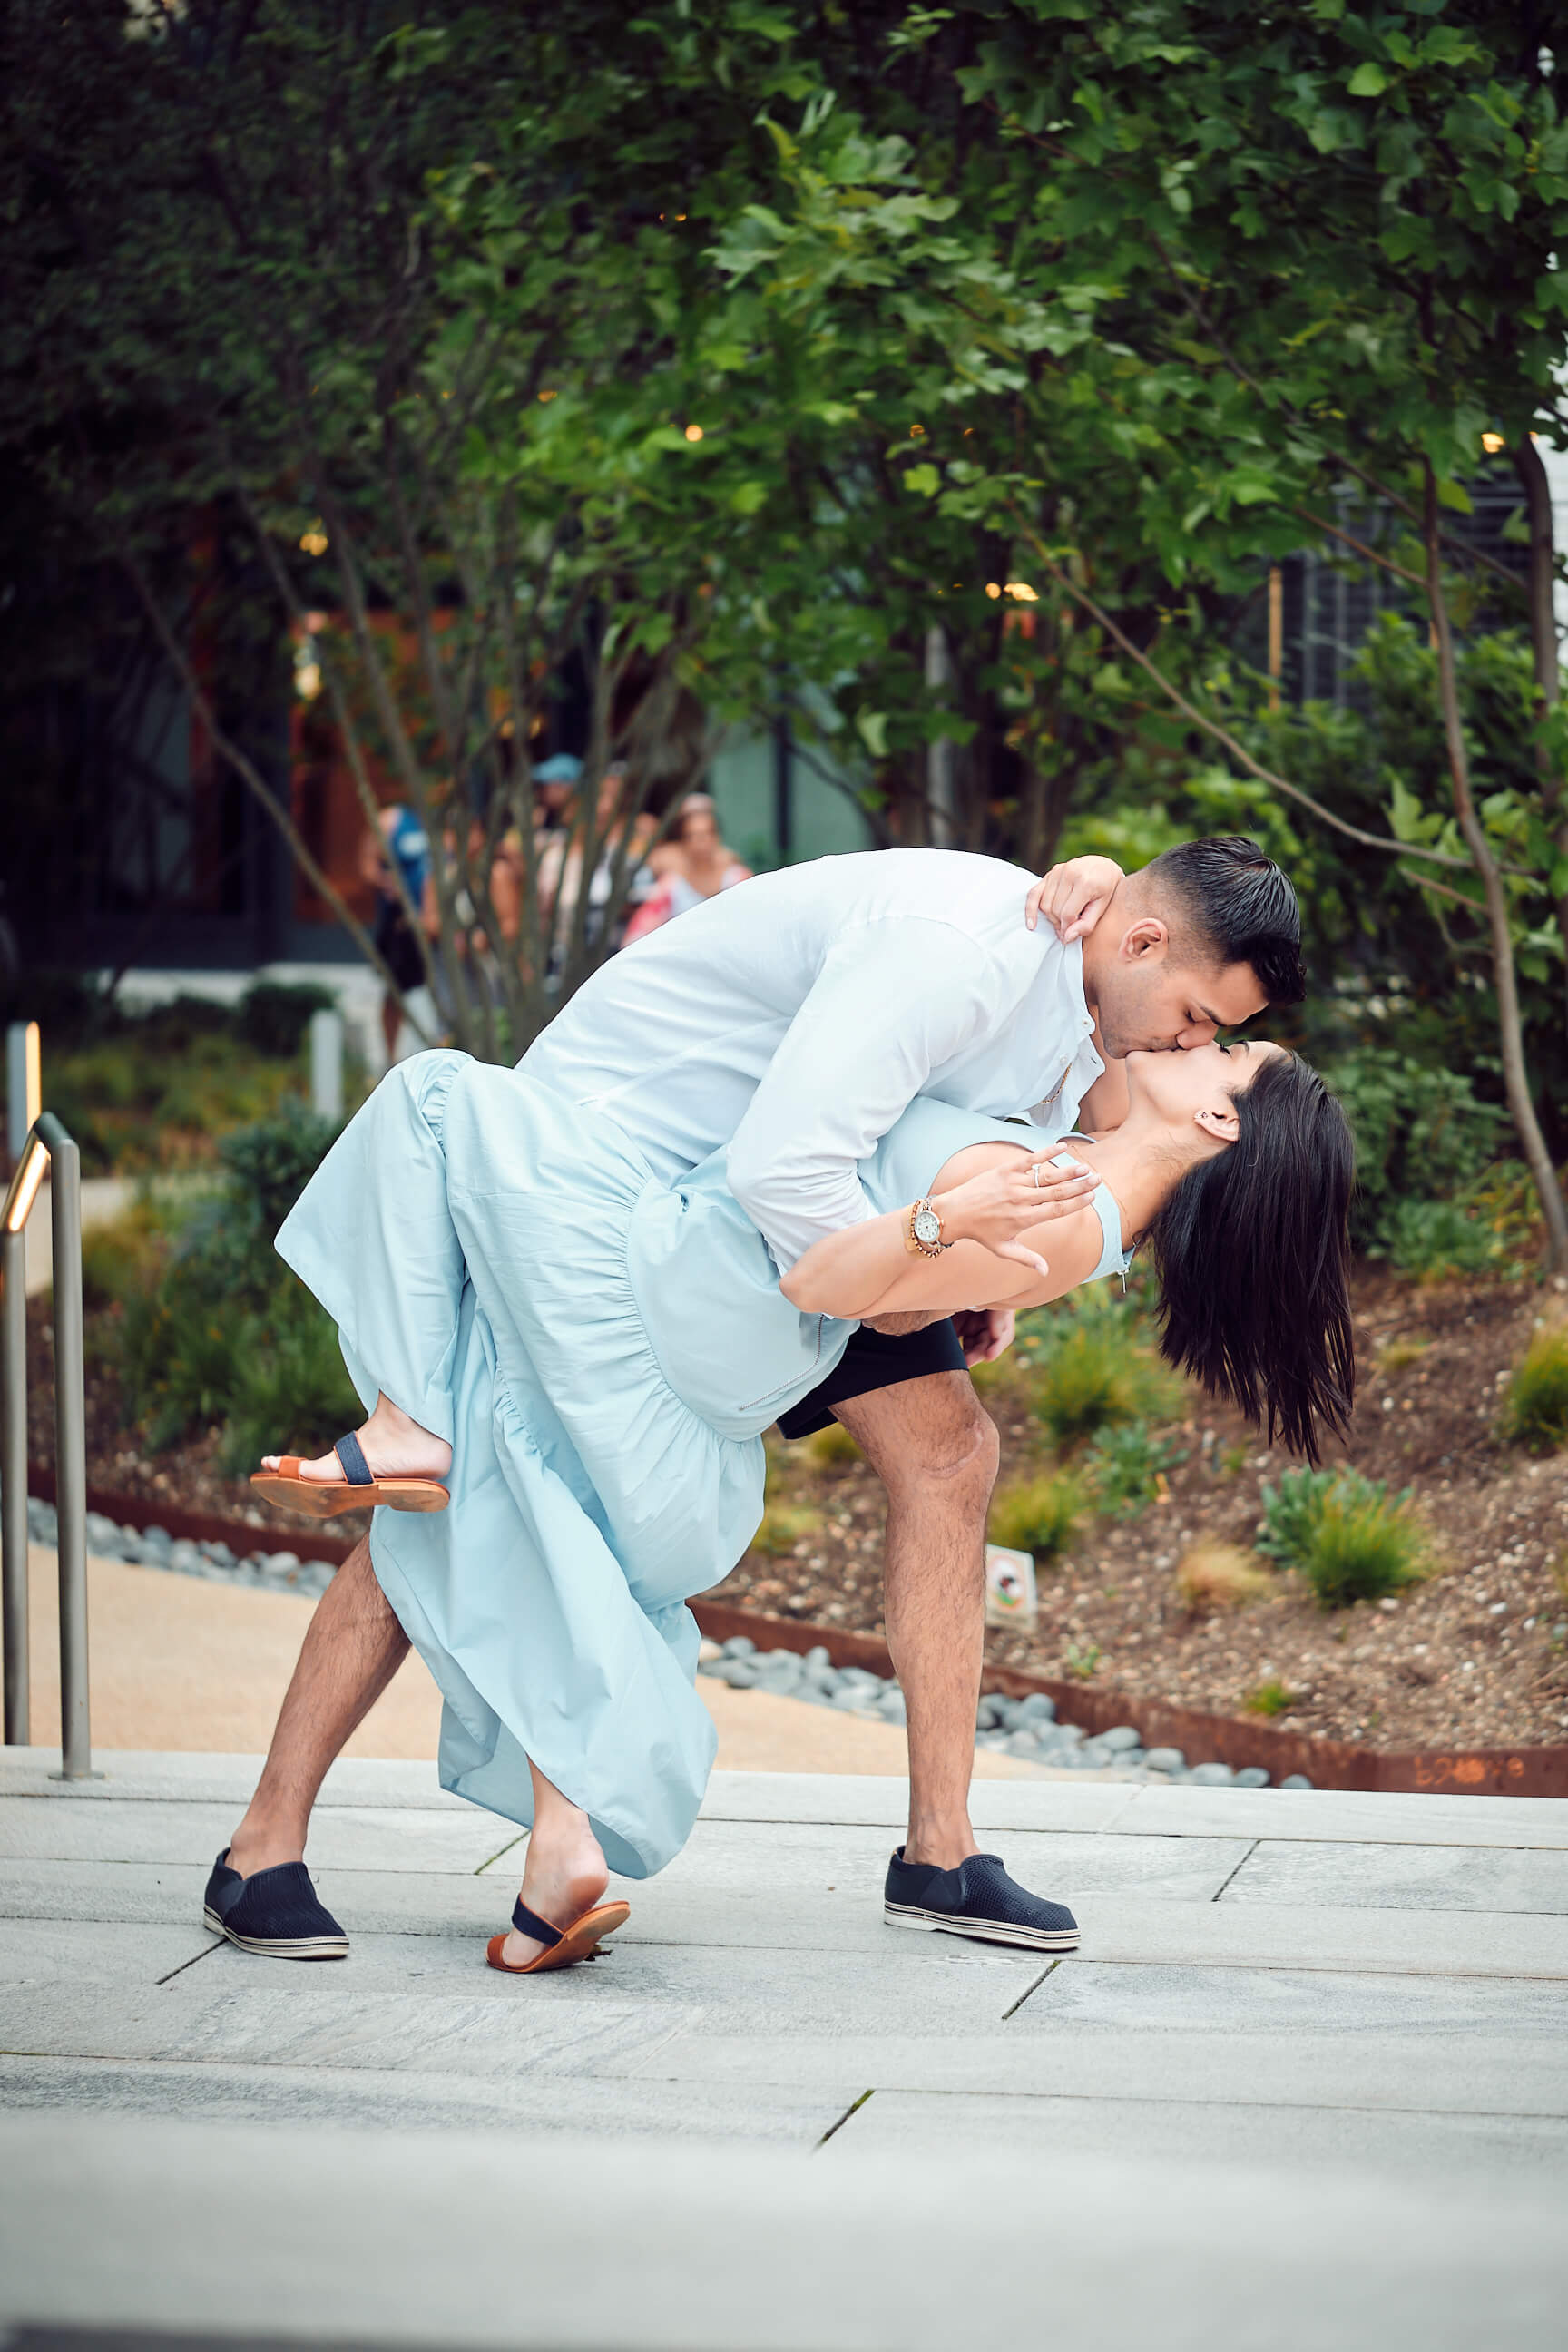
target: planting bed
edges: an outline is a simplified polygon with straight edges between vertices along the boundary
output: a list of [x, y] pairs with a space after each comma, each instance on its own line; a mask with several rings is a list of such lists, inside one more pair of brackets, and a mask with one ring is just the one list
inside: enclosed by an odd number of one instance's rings
[[[1087, 1723], [1113, 1691], [1137, 1718], [1139, 1702], [1260, 1725], [1247, 1700], [1273, 1684], [1277, 1730], [1391, 1752], [1557, 1748], [1568, 1738], [1568, 1450], [1537, 1460], [1500, 1444], [1495, 1433], [1499, 1384], [1552, 1296], [1533, 1285], [1479, 1284], [1419, 1291], [1373, 1271], [1358, 1278], [1356, 1338], [1363, 1385], [1346, 1458], [1371, 1477], [1413, 1486], [1437, 1549], [1437, 1572], [1394, 1601], [1324, 1613], [1295, 1576], [1277, 1575], [1267, 1597], [1235, 1612], [1196, 1615], [1181, 1600], [1173, 1572], [1183, 1550], [1203, 1534], [1249, 1545], [1259, 1518], [1259, 1486], [1290, 1465], [1195, 1395], [1172, 1434], [1187, 1457], [1170, 1470], [1167, 1493], [1132, 1523], [1087, 1520], [1065, 1558], [1042, 1569], [1040, 1616], [1034, 1632], [993, 1630], [986, 1643], [990, 1667], [1078, 1688]], [[770, 1500], [814, 1512], [819, 1522], [782, 1559], [750, 1553], [713, 1597], [714, 1602], [843, 1634], [881, 1636], [881, 1489], [863, 1463], [818, 1466], [803, 1449], [773, 1444]], [[113, 1375], [100, 1366], [89, 1376], [89, 1484], [153, 1504], [166, 1525], [179, 1509], [255, 1527], [258, 1542], [314, 1558], [321, 1523], [254, 1507], [247, 1486], [220, 1470], [216, 1433], [152, 1458], [122, 1426]], [[1031, 1474], [1044, 1460], [1023, 1381], [1004, 1364], [987, 1382], [987, 1402], [1002, 1430], [1002, 1481]], [[48, 1327], [34, 1307], [29, 1451], [37, 1462], [53, 1456]], [[1392, 1342], [1407, 1351], [1405, 1362], [1378, 1369]], [[359, 1520], [337, 1520], [333, 1538], [356, 1536]]]
[[[1035, 1631], [992, 1630], [987, 1660], [1048, 1678], [1223, 1716], [1245, 1716], [1247, 1696], [1274, 1682], [1292, 1696], [1273, 1720], [1280, 1729], [1394, 1750], [1561, 1746], [1568, 1727], [1568, 1449], [1540, 1460], [1500, 1444], [1495, 1434], [1500, 1381], [1553, 1296], [1534, 1285], [1413, 1288], [1373, 1272], [1357, 1280], [1356, 1337], [1363, 1390], [1349, 1448], [1331, 1454], [1397, 1488], [1411, 1485], [1435, 1540], [1437, 1572], [1394, 1601], [1324, 1613], [1297, 1577], [1277, 1576], [1270, 1597], [1234, 1612], [1197, 1616], [1182, 1602], [1173, 1574], [1181, 1553], [1202, 1534], [1250, 1545], [1260, 1517], [1259, 1487], [1291, 1465], [1195, 1393], [1176, 1438], [1188, 1457], [1169, 1473], [1167, 1496], [1131, 1524], [1088, 1520], [1066, 1557], [1040, 1570], [1040, 1613]], [[773, 1454], [779, 1500], [821, 1513], [822, 1526], [781, 1559], [751, 1553], [720, 1590], [723, 1601], [778, 1616], [881, 1633], [881, 1488], [864, 1464], [816, 1468], [795, 1448]], [[1002, 1431], [1002, 1483], [1038, 1467], [1038, 1439], [1021, 1381], [1003, 1375], [987, 1385], [987, 1402]], [[1378, 1353], [1393, 1340], [1426, 1347], [1397, 1370], [1378, 1370]]]

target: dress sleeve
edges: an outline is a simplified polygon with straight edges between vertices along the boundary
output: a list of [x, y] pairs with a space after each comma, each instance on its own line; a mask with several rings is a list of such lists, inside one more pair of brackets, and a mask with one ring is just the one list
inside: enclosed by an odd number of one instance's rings
[[832, 948], [760, 1084], [730, 1146], [726, 1168], [731, 1191], [763, 1236], [781, 1272], [786, 1272], [814, 1242], [876, 1214], [857, 1171], [936, 1069], [988, 1029], [1005, 1010], [995, 1003], [996, 981], [977, 943], [952, 927], [930, 919], [892, 917], [859, 926]]

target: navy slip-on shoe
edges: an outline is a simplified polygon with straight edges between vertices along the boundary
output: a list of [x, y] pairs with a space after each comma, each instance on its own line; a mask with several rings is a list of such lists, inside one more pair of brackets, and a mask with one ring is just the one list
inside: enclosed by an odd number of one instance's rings
[[278, 1865], [245, 1877], [227, 1865], [226, 1849], [216, 1860], [205, 1894], [205, 1923], [209, 1930], [224, 1937], [243, 1950], [267, 1957], [307, 1960], [346, 1958], [350, 1946], [342, 1927], [319, 1901], [303, 1861]]
[[954, 1870], [906, 1863], [902, 1845], [890, 1857], [885, 1890], [885, 1921], [897, 1927], [941, 1931], [1047, 1952], [1064, 1953], [1079, 1948], [1080, 1930], [1067, 1907], [1037, 1897], [1011, 1879], [998, 1856], [983, 1853], [970, 1855]]

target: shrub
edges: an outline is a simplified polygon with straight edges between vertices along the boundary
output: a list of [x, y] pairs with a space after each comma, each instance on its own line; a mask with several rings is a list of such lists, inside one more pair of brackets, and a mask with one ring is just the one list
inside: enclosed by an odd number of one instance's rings
[[1082, 1442], [1101, 1430], [1134, 1422], [1158, 1419], [1176, 1409], [1182, 1388], [1133, 1334], [1129, 1319], [1110, 1313], [1079, 1313], [1070, 1318], [1070, 1326], [1050, 1343], [1036, 1381], [1033, 1411], [1058, 1446]]
[[229, 1138], [221, 1148], [229, 1176], [222, 1190], [198, 1202], [166, 1242], [160, 1239], [135, 1262], [105, 1248], [100, 1284], [124, 1305], [118, 1335], [119, 1365], [128, 1412], [144, 1424], [153, 1451], [215, 1424], [226, 1424], [223, 1454], [229, 1467], [251, 1466], [262, 1450], [316, 1451], [360, 1418], [359, 1403], [343, 1366], [333, 1326], [313, 1297], [274, 1255], [273, 1233], [332, 1139], [331, 1128], [298, 1105], [279, 1115]]
[[1428, 1226], [1420, 1213], [1447, 1200], [1479, 1174], [1494, 1154], [1505, 1114], [1477, 1098], [1471, 1080], [1456, 1070], [1387, 1048], [1364, 1045], [1323, 1063], [1322, 1075], [1343, 1104], [1355, 1137], [1358, 1188], [1352, 1213], [1353, 1237], [1373, 1255], [1393, 1255], [1396, 1247], [1415, 1257], [1444, 1235], [1447, 1245], [1455, 1243], [1455, 1227]]
[[291, 1277], [270, 1318], [243, 1325], [222, 1453], [225, 1468], [236, 1473], [254, 1470], [263, 1453], [280, 1450], [309, 1454], [326, 1449], [340, 1433], [359, 1424], [363, 1410], [344, 1367], [335, 1328], [313, 1299]]
[[1373, 1255], [1386, 1256], [1397, 1271], [1421, 1280], [1436, 1281], [1501, 1269], [1507, 1253], [1504, 1242], [1479, 1213], [1456, 1201], [1406, 1200], [1394, 1202], [1384, 1212]]
[[1535, 1452], [1550, 1452], [1568, 1441], [1568, 1323], [1551, 1324], [1537, 1331], [1510, 1377], [1504, 1398], [1502, 1433], [1508, 1439]]
[[1189, 1548], [1177, 1567], [1175, 1581], [1183, 1601], [1194, 1612], [1205, 1613], [1237, 1608], [1267, 1597], [1272, 1589], [1270, 1580], [1255, 1556], [1232, 1544], [1204, 1537]]
[[752, 1549], [773, 1558], [792, 1553], [798, 1542], [819, 1532], [824, 1524], [822, 1514], [814, 1508], [776, 1506], [767, 1508], [752, 1543]]
[[841, 1468], [862, 1459], [859, 1448], [847, 1429], [835, 1420], [823, 1429], [813, 1433], [803, 1441], [803, 1448], [812, 1465], [820, 1469]]
[[1106, 1517], [1127, 1520], [1140, 1516], [1161, 1495], [1168, 1471], [1187, 1458], [1185, 1450], [1152, 1433], [1143, 1421], [1103, 1429], [1083, 1456], [1083, 1471], [1098, 1510]]
[[337, 1000], [331, 991], [315, 983], [292, 984], [258, 981], [247, 991], [235, 1012], [234, 1022], [240, 1039], [258, 1052], [271, 1058], [292, 1059], [301, 1046], [312, 1015], [318, 1010], [335, 1010]]
[[1418, 1580], [1426, 1571], [1428, 1546], [1407, 1488], [1390, 1499], [1385, 1482], [1371, 1482], [1355, 1470], [1333, 1472], [1301, 1469], [1285, 1474], [1277, 1488], [1262, 1487], [1265, 1518], [1257, 1538], [1258, 1549], [1301, 1571], [1322, 1608], [1334, 1608], [1394, 1592]]
[[1014, 1483], [998, 1490], [992, 1502], [989, 1525], [990, 1540], [1003, 1548], [1030, 1551], [1039, 1560], [1053, 1559], [1068, 1548], [1084, 1510], [1084, 1496], [1079, 1484], [1066, 1473]]

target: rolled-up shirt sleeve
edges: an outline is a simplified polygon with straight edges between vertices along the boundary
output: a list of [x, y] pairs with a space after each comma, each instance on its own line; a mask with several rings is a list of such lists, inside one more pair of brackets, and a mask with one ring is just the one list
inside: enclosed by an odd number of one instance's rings
[[857, 1162], [869, 1154], [935, 1070], [983, 1034], [998, 1011], [985, 958], [975, 941], [943, 922], [925, 918], [886, 917], [858, 926], [830, 950], [758, 1087], [729, 1148], [727, 1170], [731, 1189], [765, 1240], [783, 1274], [821, 1236], [867, 1220], [875, 1213], [859, 1181]]

